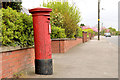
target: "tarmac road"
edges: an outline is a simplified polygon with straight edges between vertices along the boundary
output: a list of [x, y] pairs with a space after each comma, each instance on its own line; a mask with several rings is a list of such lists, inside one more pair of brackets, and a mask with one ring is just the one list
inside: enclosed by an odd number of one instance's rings
[[111, 43], [117, 46], [118, 52], [118, 73], [119, 75], [118, 75], [120, 79], [120, 68], [119, 69], [120, 65], [120, 37], [116, 36], [112, 36], [110, 37], [102, 37], [104, 38]]
[[[103, 39], [104, 38], [108, 41], [116, 45], [117, 47], [118, 45], [118, 36], [105, 37], [103, 35]], [[120, 42], [119, 40], [119, 44], [120, 46]]]

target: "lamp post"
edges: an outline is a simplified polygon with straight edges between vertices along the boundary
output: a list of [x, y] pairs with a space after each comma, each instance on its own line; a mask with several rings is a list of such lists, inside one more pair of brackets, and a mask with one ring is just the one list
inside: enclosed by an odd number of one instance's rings
[[100, 40], [100, 0], [98, 0], [98, 40]]

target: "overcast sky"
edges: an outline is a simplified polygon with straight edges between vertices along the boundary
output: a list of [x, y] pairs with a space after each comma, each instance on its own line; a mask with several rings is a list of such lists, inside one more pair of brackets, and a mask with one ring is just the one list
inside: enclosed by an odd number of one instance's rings
[[[98, 12], [98, 0], [67, 0], [71, 3], [69, 4], [73, 3], [78, 7], [81, 13], [80, 15], [82, 16], [82, 19], [80, 23], [85, 23], [83, 24], [90, 26], [90, 27], [94, 27], [96, 26], [97, 28]], [[113, 27], [117, 29], [118, 29], [118, 3], [120, 0], [101, 0], [101, 24], [103, 23], [103, 27], [104, 26], [108, 28], [109, 27]], [[36, 7], [40, 7], [40, 4], [42, 4], [43, 0], [22, 0], [22, 6], [23, 6], [28, 9], [34, 8]], [[47, 0], [44, 0], [44, 2], [47, 2]], [[103, 7], [104, 9], [103, 11], [102, 9]], [[102, 28], [102, 25], [101, 26]]]

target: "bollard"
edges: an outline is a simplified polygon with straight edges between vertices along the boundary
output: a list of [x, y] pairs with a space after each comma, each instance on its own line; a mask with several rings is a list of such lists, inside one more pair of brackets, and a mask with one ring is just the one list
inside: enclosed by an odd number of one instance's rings
[[35, 72], [36, 74], [45, 75], [49, 75], [53, 74], [52, 60], [51, 45], [50, 33], [51, 33], [50, 18], [50, 12], [53, 10], [49, 8], [33, 8], [35, 9], [30, 9], [29, 12], [31, 13], [33, 17], [33, 21], [34, 35], [35, 52]]

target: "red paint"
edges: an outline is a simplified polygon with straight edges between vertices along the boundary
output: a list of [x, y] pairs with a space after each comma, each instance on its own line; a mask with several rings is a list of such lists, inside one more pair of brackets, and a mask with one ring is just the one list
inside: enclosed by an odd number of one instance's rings
[[49, 28], [50, 18], [49, 20], [50, 16], [50, 11], [51, 13], [52, 9], [46, 8], [35, 8], [28, 11], [31, 13], [32, 13], [33, 19], [34, 34], [34, 38], [35, 50], [35, 59], [51, 59], [52, 58], [51, 47], [51, 41], [50, 37]]

